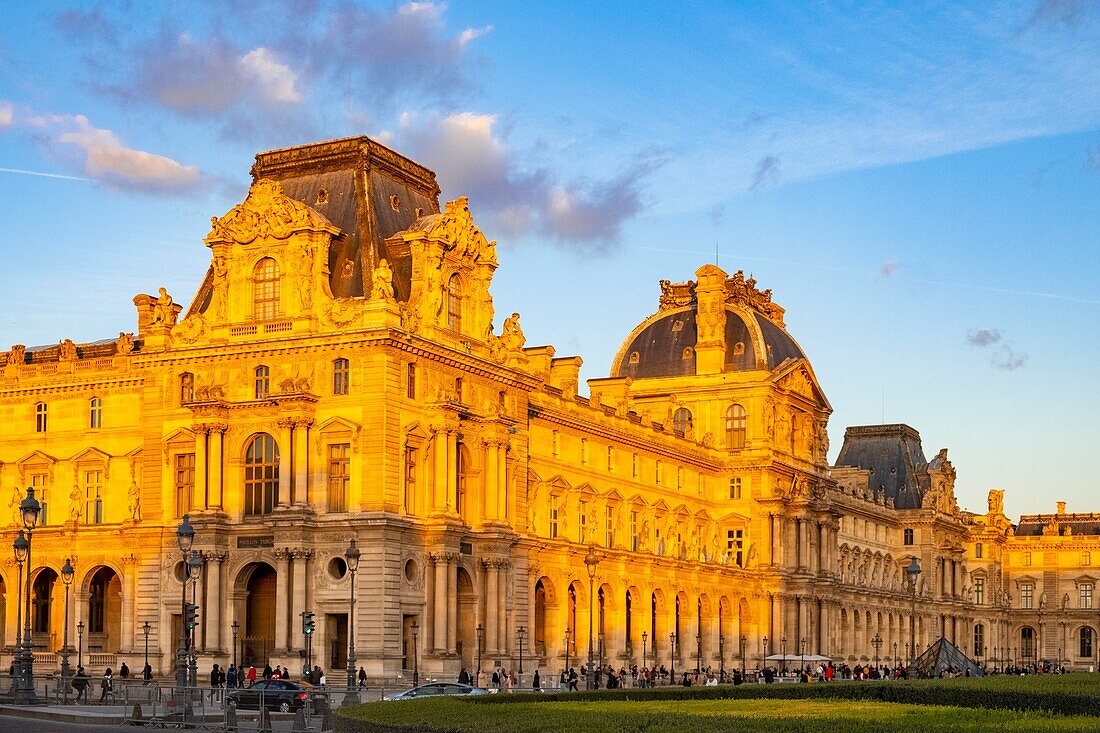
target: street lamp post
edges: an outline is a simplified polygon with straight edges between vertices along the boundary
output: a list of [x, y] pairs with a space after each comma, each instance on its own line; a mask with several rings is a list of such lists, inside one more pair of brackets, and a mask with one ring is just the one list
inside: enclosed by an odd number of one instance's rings
[[590, 580], [589, 593], [589, 613], [588, 653], [586, 679], [586, 689], [592, 689], [594, 680], [593, 657], [593, 618], [595, 607], [595, 597], [593, 591], [595, 573], [601, 558], [596, 553], [594, 545], [590, 545], [584, 560]]
[[[186, 595], [187, 575], [185, 574], [181, 590], [181, 635], [177, 651], [176, 670], [176, 688], [183, 688], [187, 686], [188, 680], [187, 662], [188, 648], [187, 608]], [[189, 573], [187, 564], [196, 533], [190, 522], [188, 515], [184, 515], [177, 531], [177, 543], [183, 557], [185, 573]]]
[[[20, 529], [16, 538], [13, 543], [14, 556], [18, 566], [17, 601], [17, 612], [15, 656], [13, 660], [13, 667], [16, 663], [22, 648], [22, 621], [23, 605], [22, 601], [23, 585], [23, 565], [26, 561], [29, 549], [29, 543], [23, 529]], [[13, 697], [18, 684], [18, 676], [13, 673], [12, 678], [11, 692]]]
[[896, 668], [898, 662], [897, 655], [897, 649], [898, 645], [897, 641], [893, 641], [893, 649], [892, 662]]
[[782, 672], [785, 676], [786, 672], [786, 654], [785, 650], [786, 646], [786, 638], [784, 635], [781, 639]]
[[570, 651], [571, 631], [568, 625], [565, 631], [565, 668], [564, 666], [567, 682], [569, 677], [570, 664]]
[[802, 637], [800, 641], [800, 673], [805, 670], [805, 653], [807, 642], [806, 637]]
[[419, 686], [418, 655], [418, 637], [419, 625], [415, 618], [411, 627], [413, 640], [413, 659], [414, 663], [413, 678], [413, 687]]
[[675, 669], [676, 647], [677, 636], [675, 632], [669, 634], [670, 644], [670, 684], [675, 684]]
[[78, 644], [78, 670], [82, 668], [82, 638], [85, 627], [84, 621], [77, 622]]
[[519, 660], [519, 667], [518, 672], [521, 676], [523, 673], [523, 645], [527, 632], [526, 626], [519, 626], [517, 629], [517, 636]]
[[741, 635], [740, 640], [740, 652], [741, 666], [742, 678], [743, 680], [746, 670], [746, 655], [747, 635]]
[[69, 614], [69, 591], [74, 578], [75, 572], [71, 564], [71, 558], [67, 558], [61, 570], [61, 575], [65, 589], [63, 645], [62, 649], [61, 682], [63, 690], [63, 703], [67, 704], [71, 671], [69, 660], [70, 655], [68, 626]]
[[910, 639], [909, 648], [911, 657], [910, 662], [917, 656], [916, 652], [915, 637], [915, 610], [917, 579], [921, 572], [920, 564], [916, 556], [912, 556], [910, 563], [906, 571], [910, 581], [911, 599], [910, 634]]
[[696, 649], [697, 664], [696, 673], [699, 674], [702, 672], [702, 638], [701, 633], [696, 633], [697, 651]]
[[149, 638], [151, 627], [149, 622], [145, 621], [142, 626], [144, 637], [144, 655], [143, 678], [147, 684], [148, 680], [146, 677], [146, 672], [149, 668]]
[[355, 627], [354, 623], [355, 611], [355, 580], [360, 560], [361, 552], [356, 545], [356, 539], [352, 538], [344, 553], [345, 560], [350, 576], [350, 593], [348, 623], [348, 644], [346, 678], [347, 689], [342, 702], [342, 706], [356, 705], [360, 702], [356, 685]]
[[[231, 625], [233, 642], [232, 658], [234, 667], [237, 668], [237, 642], [240, 626], [238, 621], [234, 620]], [[239, 675], [239, 669], [238, 671], [238, 677]]]
[[647, 645], [648, 633], [644, 631], [641, 633], [643, 644], [643, 654], [642, 665], [643, 671], [646, 667], [647, 655]]
[[32, 581], [31, 546], [32, 536], [42, 507], [34, 496], [34, 488], [28, 488], [26, 498], [20, 503], [20, 511], [26, 532], [27, 544], [26, 558], [27, 570], [25, 583], [23, 648], [18, 654], [19, 662], [16, 666], [17, 684], [13, 698], [15, 704], [35, 705], [38, 701], [34, 688], [33, 675], [33, 657], [31, 633], [31, 603]]
[[765, 635], [762, 639], [761, 644], [761, 663], [760, 668], [761, 672], [767, 665], [766, 664], [768, 653], [770, 649], [768, 636]]
[[905, 666], [907, 669], [909, 665], [909, 661], [910, 649], [909, 642], [905, 642], [904, 646], [905, 650]]
[[197, 587], [202, 570], [202, 559], [197, 551], [192, 551], [187, 563], [188, 572], [192, 583], [192, 605], [196, 610], [196, 619], [190, 630], [190, 651], [188, 667], [189, 675], [189, 683], [191, 687], [197, 687], [197, 638], [198, 634], [197, 625]]
[[482, 663], [482, 654], [484, 631], [483, 625], [479, 623], [475, 629], [477, 638], [477, 666], [475, 674], [476, 686], [480, 687]]
[[883, 643], [883, 640], [878, 632], [875, 636], [871, 642], [873, 646], [875, 651], [874, 656], [874, 664], [877, 672], [878, 666], [879, 652]]
[[719, 647], [719, 654], [720, 670], [719, 679], [724, 681], [724, 635], [720, 632], [718, 637]]

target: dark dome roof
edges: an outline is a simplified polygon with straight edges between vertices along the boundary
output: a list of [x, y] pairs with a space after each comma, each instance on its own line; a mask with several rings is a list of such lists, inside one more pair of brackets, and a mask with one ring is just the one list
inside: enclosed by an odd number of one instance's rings
[[[635, 330], [621, 348], [613, 366], [613, 376], [639, 378], [686, 376], [696, 374], [695, 348], [697, 339], [696, 309], [694, 305], [666, 312], [650, 318]], [[789, 358], [805, 358], [802, 350], [787, 332], [758, 313], [727, 307], [725, 331], [725, 371], [744, 371], [758, 369], [773, 369]]]

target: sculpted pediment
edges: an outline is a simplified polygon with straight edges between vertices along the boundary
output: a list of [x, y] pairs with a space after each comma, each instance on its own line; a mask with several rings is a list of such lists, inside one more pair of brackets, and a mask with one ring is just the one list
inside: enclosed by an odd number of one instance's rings
[[831, 407], [807, 360], [803, 359], [790, 359], [780, 366], [772, 380], [779, 386], [792, 393], [800, 395], [816, 403], [828, 411]]
[[321, 214], [308, 206], [284, 194], [278, 182], [268, 179], [261, 179], [253, 183], [245, 200], [220, 218], [212, 217], [212, 229], [205, 239], [207, 244], [218, 242], [234, 242], [238, 244], [248, 244], [259, 238], [285, 239], [300, 231], [326, 231], [334, 235], [339, 234], [339, 230]]

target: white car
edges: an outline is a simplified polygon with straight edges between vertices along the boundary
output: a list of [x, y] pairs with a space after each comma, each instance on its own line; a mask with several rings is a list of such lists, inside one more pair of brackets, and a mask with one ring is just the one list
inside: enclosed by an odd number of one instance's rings
[[405, 691], [384, 697], [385, 701], [403, 700], [426, 697], [445, 696], [483, 695], [488, 694], [486, 690], [466, 684], [450, 682], [438, 682], [418, 686]]

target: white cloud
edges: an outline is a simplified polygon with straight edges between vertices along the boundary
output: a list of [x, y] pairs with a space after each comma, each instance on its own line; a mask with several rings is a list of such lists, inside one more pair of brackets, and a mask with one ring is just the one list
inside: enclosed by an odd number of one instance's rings
[[11, 103], [1, 100], [0, 101], [0, 129], [10, 126], [14, 120], [14, 109]]
[[493, 25], [489, 25], [479, 28], [468, 28], [462, 31], [458, 39], [460, 46], [464, 46], [473, 41], [489, 33], [493, 30]]
[[403, 16], [414, 17], [435, 22], [440, 22], [447, 7], [445, 3], [421, 2], [408, 2], [398, 7], [397, 14]]
[[84, 115], [70, 116], [56, 116], [48, 119], [51, 124], [67, 130], [56, 135], [54, 139], [59, 143], [74, 146], [84, 154], [83, 171], [90, 178], [125, 189], [153, 191], [176, 190], [191, 188], [200, 182], [200, 170], [194, 166], [185, 166], [169, 157], [125, 147], [111, 130], [95, 128]]
[[301, 101], [301, 94], [296, 87], [297, 75], [288, 66], [277, 61], [272, 53], [265, 48], [259, 47], [244, 55], [240, 60], [239, 65], [244, 76], [252, 80], [260, 97], [269, 102], [295, 104]]

